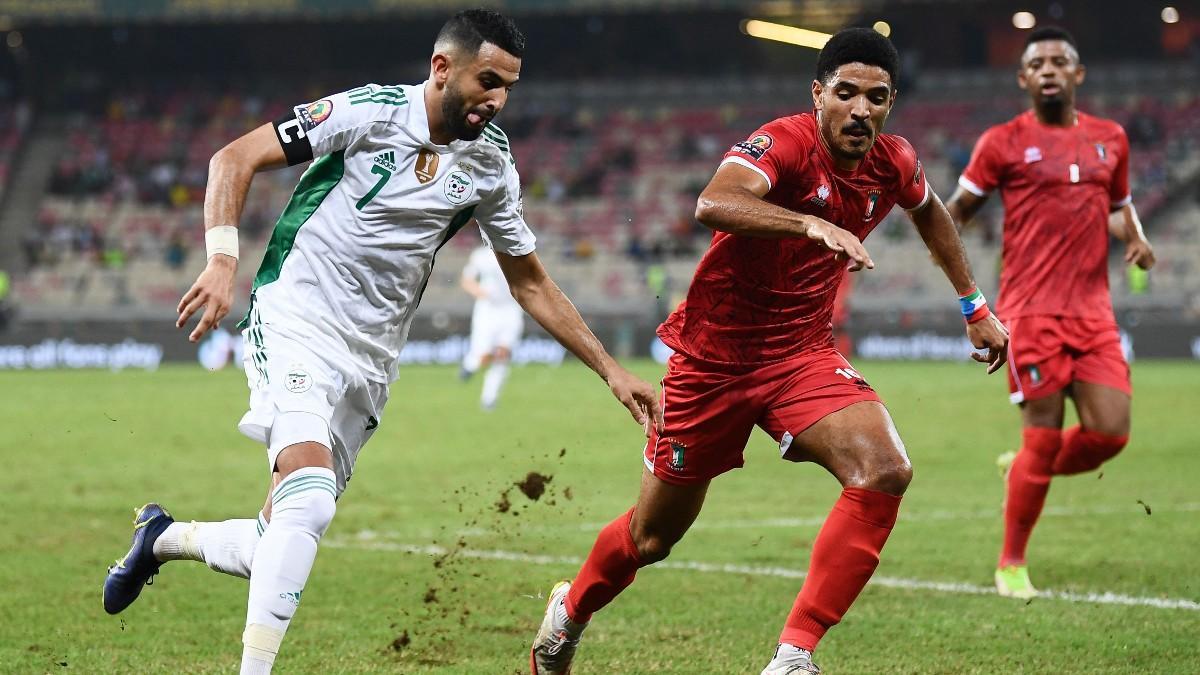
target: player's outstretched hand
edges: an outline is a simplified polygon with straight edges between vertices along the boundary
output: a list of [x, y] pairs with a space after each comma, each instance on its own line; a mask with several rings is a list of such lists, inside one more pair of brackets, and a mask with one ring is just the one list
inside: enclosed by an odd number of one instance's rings
[[1148, 241], [1142, 238], [1136, 238], [1126, 244], [1126, 247], [1124, 259], [1127, 264], [1135, 264], [1143, 270], [1148, 270], [1152, 268], [1156, 261], [1155, 255], [1152, 247]]
[[650, 384], [638, 378], [628, 371], [618, 366], [613, 374], [609, 376], [607, 382], [613, 395], [628, 409], [635, 420], [643, 427], [645, 433], [649, 438], [651, 422], [657, 431], [661, 433], [664, 425], [663, 414], [655, 388]]
[[805, 234], [808, 238], [818, 242], [840, 256], [846, 256], [850, 261], [849, 271], [858, 271], [864, 268], [873, 269], [874, 265], [873, 261], [860, 240], [852, 233], [818, 217], [813, 216], [809, 219]]
[[178, 316], [176, 327], [182, 328], [190, 317], [203, 307], [205, 310], [199, 322], [189, 336], [190, 342], [198, 342], [208, 330], [215, 328], [228, 313], [232, 305], [234, 280], [237, 264], [236, 258], [217, 253], [210, 258], [206, 267], [193, 285], [182, 298], [177, 308]]
[[978, 362], [989, 364], [987, 374], [994, 373], [1003, 366], [1007, 358], [1007, 350], [1009, 339], [1009, 333], [1003, 324], [998, 320], [993, 313], [984, 319], [967, 325], [967, 336], [976, 349], [988, 349], [987, 355], [977, 352], [972, 352], [971, 357]]

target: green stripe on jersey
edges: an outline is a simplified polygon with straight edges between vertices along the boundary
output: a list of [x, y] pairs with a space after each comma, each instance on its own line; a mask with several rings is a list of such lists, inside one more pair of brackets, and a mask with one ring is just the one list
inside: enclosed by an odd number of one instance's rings
[[481, 138], [491, 143], [500, 149], [503, 155], [507, 157], [511, 164], [516, 165], [515, 158], [511, 152], [507, 137], [499, 128], [489, 123], [484, 127]]
[[[436, 248], [434, 252], [434, 260], [431, 266], [436, 263], [436, 255], [445, 244], [471, 220], [477, 207], [473, 205], [455, 214], [445, 232], [441, 241]], [[429, 281], [427, 277], [416, 297], [416, 305], [418, 308]]]
[[508, 144], [508, 137], [496, 124], [488, 123], [483, 130], [486, 132], [490, 132], [506, 145]]
[[325, 198], [340, 181], [344, 173], [344, 150], [340, 150], [315, 160], [303, 174], [274, 228], [258, 271], [253, 281], [249, 311], [236, 327], [244, 329], [249, 325], [255, 299], [254, 291], [278, 279], [285, 259], [289, 255], [300, 227], [314, 214]]
[[352, 106], [363, 103], [372, 103], [401, 106], [408, 103], [407, 97], [399, 87], [381, 87], [377, 89], [369, 86], [365, 86], [348, 92], [348, 97]]
[[284, 261], [292, 249], [299, 229], [311, 217], [344, 175], [344, 150], [340, 150], [317, 159], [304, 173], [274, 228], [261, 264], [253, 283], [253, 290], [278, 280]]

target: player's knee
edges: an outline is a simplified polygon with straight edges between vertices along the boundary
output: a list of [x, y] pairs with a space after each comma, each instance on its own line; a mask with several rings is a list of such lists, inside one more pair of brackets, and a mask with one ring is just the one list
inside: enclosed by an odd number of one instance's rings
[[333, 472], [322, 468], [309, 468], [294, 472], [277, 486], [272, 497], [272, 526], [280, 525], [305, 532], [315, 539], [322, 537], [331, 523], [336, 512], [336, 484]]
[[667, 558], [676, 540], [654, 534], [645, 533], [640, 536], [635, 535], [634, 540], [640, 561], [646, 565], [658, 562]]
[[1127, 439], [1130, 432], [1130, 421], [1128, 416], [1122, 417], [1119, 416], [1092, 421], [1085, 429], [1091, 432], [1115, 439], [1120, 439], [1119, 447], [1123, 447]]
[[906, 458], [901, 457], [893, 461], [886, 462], [872, 466], [867, 471], [862, 485], [856, 486], [895, 495], [903, 495], [912, 480], [913, 472], [911, 465]]

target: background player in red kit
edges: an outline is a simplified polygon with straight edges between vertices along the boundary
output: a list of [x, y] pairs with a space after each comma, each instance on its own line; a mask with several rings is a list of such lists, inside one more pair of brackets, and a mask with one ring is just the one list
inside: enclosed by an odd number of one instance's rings
[[[1129, 147], [1125, 132], [1116, 122], [1079, 113], [1073, 95], [1085, 76], [1072, 36], [1061, 28], [1047, 27], [1030, 33], [1017, 79], [1031, 97], [1033, 109], [990, 129], [982, 135], [947, 207], [958, 224], [969, 221], [994, 189], [1000, 188], [1005, 213], [1001, 281], [997, 311], [1010, 328], [1009, 376], [1011, 399], [1021, 405], [1023, 424], [1022, 445], [1008, 469], [1004, 543], [995, 577], [1000, 595], [1027, 598], [1036, 595], [1026, 568], [1026, 547], [1045, 500], [1051, 477], [1091, 471], [1121, 451], [1130, 431], [1130, 380], [1109, 293], [1107, 261], [1109, 232], [1126, 243], [1125, 261], [1149, 270], [1155, 259], [1132, 205], [1128, 179]], [[1062, 432], [1065, 395], [1073, 398], [1081, 424]]]
[[675, 350], [663, 382], [665, 428], [647, 443], [641, 490], [636, 506], [604, 528], [574, 582], [556, 585], [531, 653], [531, 668], [536, 675], [568, 672], [582, 631], [592, 616], [631, 583], [638, 568], [664, 559], [699, 514], [711, 478], [743, 465], [742, 451], [754, 426], [760, 426], [777, 441], [784, 460], [816, 462], [835, 475], [845, 488], [814, 543], [808, 576], [787, 620], [775, 654], [764, 674], [816, 673], [810, 654], [827, 629], [839, 621], [874, 571], [912, 473], [910, 463], [886, 409], [864, 378], [833, 348], [830, 324], [835, 294], [846, 270], [874, 267], [861, 241], [897, 203], [906, 210], [969, 309], [967, 332], [973, 344], [990, 352], [973, 356], [997, 369], [1003, 364], [1008, 335], [978, 294], [953, 221], [928, 186], [912, 146], [900, 137], [880, 134], [895, 98], [898, 55], [888, 39], [869, 29], [847, 29], [832, 37], [819, 56], [812, 96], [816, 112], [771, 121], [731, 150], [698, 200], [697, 219], [716, 231], [684, 301], [659, 329], [659, 336]]

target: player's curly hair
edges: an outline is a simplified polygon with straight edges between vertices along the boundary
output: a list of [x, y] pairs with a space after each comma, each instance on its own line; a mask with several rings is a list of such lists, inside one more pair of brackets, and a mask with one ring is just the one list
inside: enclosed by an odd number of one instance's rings
[[888, 38], [871, 28], [846, 28], [833, 35], [821, 50], [817, 60], [816, 73], [817, 80], [824, 84], [831, 75], [841, 66], [848, 63], [861, 63], [880, 67], [888, 73], [894, 88], [899, 74], [899, 57], [897, 51]]
[[477, 53], [481, 45], [485, 42], [494, 44], [508, 53], [519, 58], [523, 56], [526, 42], [525, 37], [513, 20], [493, 10], [480, 8], [460, 11], [451, 17], [440, 30], [435, 43], [438, 48], [454, 47], [465, 51], [473, 55]]
[[1025, 43], [1026, 47], [1037, 42], [1048, 41], [1062, 40], [1077, 50], [1077, 44], [1072, 34], [1063, 28], [1056, 26], [1045, 26], [1032, 31], [1029, 35]]

